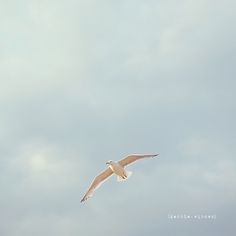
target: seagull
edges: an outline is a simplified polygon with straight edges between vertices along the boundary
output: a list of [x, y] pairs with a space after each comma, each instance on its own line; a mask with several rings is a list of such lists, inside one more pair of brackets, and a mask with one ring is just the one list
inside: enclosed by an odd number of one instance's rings
[[159, 154], [131, 154], [122, 159], [117, 162], [110, 160], [105, 163], [108, 167], [108, 168], [97, 176], [96, 176], [91, 185], [81, 200], [81, 202], [83, 202], [92, 196], [95, 190], [99, 188], [104, 181], [108, 179], [111, 175], [115, 174], [117, 177], [117, 181], [119, 182], [127, 180], [132, 174], [132, 172], [131, 171], [127, 171], [124, 167], [138, 160], [140, 160], [146, 158], [151, 158], [156, 156]]

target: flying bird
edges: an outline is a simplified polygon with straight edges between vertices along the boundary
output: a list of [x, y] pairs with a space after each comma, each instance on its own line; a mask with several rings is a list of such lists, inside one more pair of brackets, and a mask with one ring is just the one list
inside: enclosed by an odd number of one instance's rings
[[132, 172], [130, 171], [125, 170], [125, 166], [126, 166], [138, 160], [140, 160], [146, 158], [151, 158], [156, 156], [159, 154], [148, 154], [144, 155], [138, 154], [131, 154], [133, 155], [129, 155], [122, 159], [117, 162], [111, 160], [106, 162], [108, 166], [108, 168], [97, 176], [96, 176], [91, 185], [81, 200], [81, 202], [83, 202], [92, 196], [95, 190], [100, 187], [103, 182], [108, 179], [111, 175], [115, 174], [117, 177], [117, 181], [119, 182], [127, 180], [132, 174]]

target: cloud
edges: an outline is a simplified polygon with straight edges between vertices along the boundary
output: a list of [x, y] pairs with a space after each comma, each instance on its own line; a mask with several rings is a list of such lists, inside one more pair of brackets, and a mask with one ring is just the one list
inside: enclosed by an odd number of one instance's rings
[[[235, 209], [234, 173], [235, 133], [235, 97], [234, 86], [235, 32], [231, 26], [235, 19], [233, 1], [174, 1], [93, 1], [23, 1], [20, 5], [14, 0], [0, 4], [2, 34], [0, 62], [1, 71], [0, 102], [1, 108], [0, 137], [1, 157], [0, 161], [1, 207], [1, 234], [5, 236], [20, 235], [49, 235], [108, 234], [119, 235], [121, 225], [126, 235], [161, 234], [190, 235], [222, 235], [222, 230], [233, 236], [232, 209]], [[160, 158], [130, 167], [134, 174], [125, 184], [118, 184], [113, 177], [96, 192], [94, 198], [82, 206], [79, 202], [81, 197], [96, 174], [105, 169], [105, 162], [110, 159], [117, 160], [124, 155], [135, 152], [160, 152]], [[217, 214], [217, 221], [192, 223], [182, 222], [169, 222], [166, 214], [171, 213], [202, 213]], [[91, 228], [91, 219], [95, 219]]]

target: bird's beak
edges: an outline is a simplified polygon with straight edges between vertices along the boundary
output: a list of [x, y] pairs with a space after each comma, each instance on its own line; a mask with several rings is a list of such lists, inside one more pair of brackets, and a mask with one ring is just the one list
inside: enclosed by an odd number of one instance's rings
[[111, 164], [108, 162], [106, 162], [106, 165]]

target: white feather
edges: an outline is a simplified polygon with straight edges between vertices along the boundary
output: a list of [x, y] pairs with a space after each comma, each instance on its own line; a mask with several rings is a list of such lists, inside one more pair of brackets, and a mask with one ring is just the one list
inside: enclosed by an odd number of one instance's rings
[[126, 171], [126, 174], [127, 178], [122, 178], [121, 176], [117, 176], [117, 181], [120, 182], [126, 181], [132, 174], [132, 172], [130, 171]]

